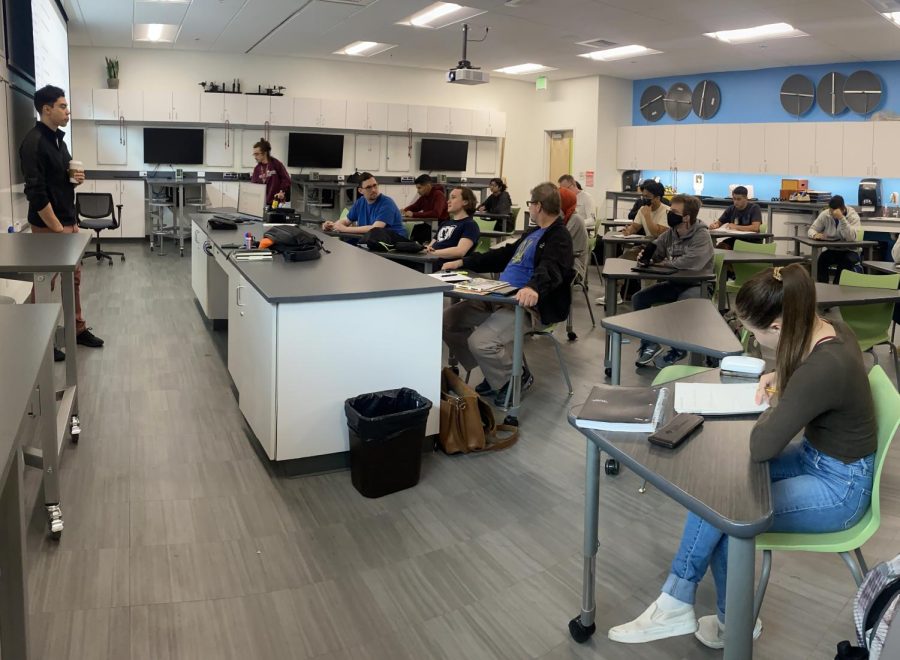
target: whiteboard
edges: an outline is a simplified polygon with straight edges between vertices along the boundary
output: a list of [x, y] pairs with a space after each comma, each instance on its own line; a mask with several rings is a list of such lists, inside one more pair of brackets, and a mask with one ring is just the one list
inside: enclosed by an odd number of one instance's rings
[[[52, 85], [62, 88], [68, 95], [70, 82], [69, 75], [68, 43], [67, 26], [63, 16], [54, 0], [32, 0], [32, 28], [33, 32], [35, 71], [35, 90], [39, 89], [47, 85]], [[71, 130], [67, 130], [64, 140], [72, 153]]]

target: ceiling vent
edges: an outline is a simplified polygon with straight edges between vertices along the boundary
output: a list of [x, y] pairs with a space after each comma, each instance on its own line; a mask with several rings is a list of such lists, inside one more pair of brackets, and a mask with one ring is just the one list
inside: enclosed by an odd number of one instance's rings
[[604, 49], [620, 45], [617, 43], [606, 39], [598, 38], [592, 40], [577, 42], [577, 45], [580, 45], [595, 49]]

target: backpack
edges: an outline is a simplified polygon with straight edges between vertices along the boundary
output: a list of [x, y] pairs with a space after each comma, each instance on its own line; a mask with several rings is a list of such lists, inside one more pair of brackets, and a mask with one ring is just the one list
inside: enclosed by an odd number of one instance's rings
[[424, 248], [419, 242], [412, 241], [398, 233], [384, 227], [376, 227], [369, 231], [365, 236], [364, 242], [367, 248], [373, 252], [393, 252], [416, 253], [421, 252]]
[[846, 659], [866, 658], [876, 660], [900, 657], [900, 554], [892, 560], [878, 564], [867, 574], [854, 599], [854, 619], [856, 624], [858, 647], [851, 647], [847, 641], [839, 643], [837, 659], [842, 660]]
[[410, 235], [410, 240], [420, 243], [429, 243], [432, 237], [432, 231], [430, 223], [420, 223], [413, 226]]
[[266, 231], [264, 237], [273, 241], [271, 249], [282, 254], [286, 261], [306, 261], [320, 258], [322, 251], [330, 253], [324, 246], [323, 242], [317, 236], [298, 226], [275, 226]]

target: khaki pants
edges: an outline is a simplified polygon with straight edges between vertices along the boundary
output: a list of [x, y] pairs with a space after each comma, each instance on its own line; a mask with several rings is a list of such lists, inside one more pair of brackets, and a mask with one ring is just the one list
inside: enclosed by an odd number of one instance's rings
[[494, 306], [486, 302], [465, 300], [445, 308], [443, 319], [443, 338], [449, 349], [450, 355], [456, 358], [468, 372], [478, 366], [493, 389], [499, 389], [508, 382], [512, 370], [515, 321], [515, 309], [510, 306]]
[[[87, 327], [82, 311], [80, 295], [81, 267], [79, 262], [74, 272], [74, 293], [76, 324], [76, 334], [83, 332]], [[32, 225], [31, 230], [33, 234], [52, 233], [52, 229], [45, 227], [39, 227]], [[63, 225], [64, 233], [77, 233], [78, 229], [77, 225]], [[51, 280], [51, 289], [55, 288], [55, 285], [58, 275]], [[33, 288], [30, 297], [30, 302], [34, 304], [35, 298]]]

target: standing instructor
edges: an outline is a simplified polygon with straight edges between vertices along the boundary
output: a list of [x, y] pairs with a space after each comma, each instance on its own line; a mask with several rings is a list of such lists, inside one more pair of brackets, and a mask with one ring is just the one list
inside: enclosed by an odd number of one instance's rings
[[[24, 138], [19, 150], [21, 167], [25, 180], [24, 191], [29, 204], [28, 217], [32, 233], [75, 233], [79, 231], [75, 206], [74, 188], [85, 180], [83, 170], [73, 171], [70, 181], [69, 167], [71, 156], [63, 138], [65, 134], [60, 128], [68, 125], [70, 113], [69, 106], [63, 90], [49, 85], [35, 91], [34, 104], [40, 119]], [[87, 326], [82, 311], [80, 294], [81, 268], [79, 264], [74, 271], [74, 294], [76, 313], [76, 339], [78, 344], [96, 348], [102, 347], [104, 342], [93, 334]], [[54, 357], [58, 360], [64, 359], [64, 354], [57, 350]]]

